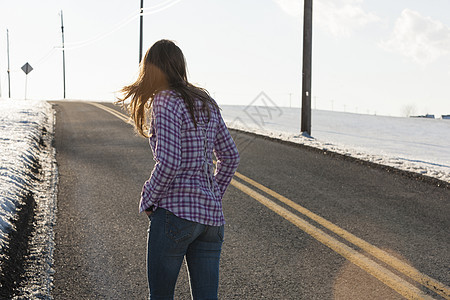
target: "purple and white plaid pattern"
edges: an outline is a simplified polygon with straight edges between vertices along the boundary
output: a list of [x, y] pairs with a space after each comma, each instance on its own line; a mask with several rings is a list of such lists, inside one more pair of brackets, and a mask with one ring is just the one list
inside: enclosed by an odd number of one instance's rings
[[[222, 208], [222, 198], [238, 166], [240, 157], [236, 146], [218, 110], [211, 106], [211, 114], [209, 122], [207, 114], [201, 110], [201, 101], [196, 101], [197, 129], [195, 127], [187, 107], [181, 97], [175, 91], [162, 91], [155, 96], [152, 107], [149, 143], [151, 147], [155, 164], [150, 177], [145, 183], [142, 190], [140, 205], [140, 213], [151, 206], [167, 209], [179, 217], [206, 225], [219, 226], [225, 224]], [[208, 166], [213, 166], [213, 151], [217, 159], [214, 175]]]

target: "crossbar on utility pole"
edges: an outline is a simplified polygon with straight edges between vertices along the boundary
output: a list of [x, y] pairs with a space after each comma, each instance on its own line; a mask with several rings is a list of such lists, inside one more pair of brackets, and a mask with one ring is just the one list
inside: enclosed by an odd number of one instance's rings
[[66, 98], [66, 89], [65, 72], [65, 56], [64, 39], [64, 34], [63, 17], [63, 12], [61, 9], [61, 21], [62, 39], [62, 47], [63, 65], [63, 94], [65, 100]]
[[10, 75], [10, 59], [9, 42], [9, 31], [7, 28], [7, 55], [8, 67], [7, 71], [8, 75], [8, 98], [11, 98], [11, 92]]
[[311, 78], [312, 44], [312, 0], [304, 0], [304, 15], [303, 38], [303, 56], [302, 79], [302, 104], [301, 127], [301, 131], [311, 136]]
[[143, 0], [141, 0], [140, 5], [140, 38], [139, 55], [139, 63], [140, 63], [142, 59], [143, 41]]

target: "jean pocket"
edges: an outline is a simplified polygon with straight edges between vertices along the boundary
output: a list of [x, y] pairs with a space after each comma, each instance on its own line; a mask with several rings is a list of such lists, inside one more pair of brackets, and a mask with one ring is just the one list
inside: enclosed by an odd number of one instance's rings
[[178, 217], [167, 210], [166, 217], [165, 232], [167, 237], [177, 243], [180, 243], [184, 241], [189, 240], [192, 236], [195, 229], [196, 223], [191, 221], [186, 220]]
[[224, 240], [224, 225], [223, 225], [219, 227], [218, 230], [218, 236], [220, 241], [223, 242]]

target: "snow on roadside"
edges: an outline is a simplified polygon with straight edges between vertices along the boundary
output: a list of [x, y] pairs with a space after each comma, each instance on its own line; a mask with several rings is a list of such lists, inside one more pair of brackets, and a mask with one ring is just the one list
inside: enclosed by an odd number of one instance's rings
[[[26, 281], [15, 288], [21, 289], [16, 296], [28, 298], [49, 298], [53, 271], [53, 226], [55, 221], [57, 171], [54, 148], [52, 144], [54, 128], [54, 115], [51, 105], [44, 101], [8, 100], [0, 100], [0, 262], [4, 258], [10, 245], [9, 237], [16, 231], [16, 223], [24, 206], [31, 205], [24, 200], [31, 197], [34, 204], [32, 220], [35, 226], [31, 230], [31, 234], [29, 242], [29, 253], [24, 262], [24, 268]], [[6, 268], [4, 264], [0, 267]]]
[[446, 182], [450, 182], [450, 120], [430, 120], [366, 115], [337, 112], [312, 110], [312, 134], [314, 138], [302, 136], [300, 132], [300, 108], [284, 108], [263, 105], [253, 106], [222, 105], [222, 115], [229, 128], [236, 129], [316, 148], [326, 151], [333, 152], [406, 171], [413, 172], [439, 179]]

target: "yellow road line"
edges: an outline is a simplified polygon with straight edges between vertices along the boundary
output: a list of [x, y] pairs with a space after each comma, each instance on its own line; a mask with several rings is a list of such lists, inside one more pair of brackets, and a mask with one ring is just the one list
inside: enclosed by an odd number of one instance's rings
[[[429, 299], [430, 297], [426, 295], [416, 288], [396, 275], [354, 250], [318, 229], [260, 194], [235, 180], [232, 180], [231, 184], [272, 210], [315, 238], [369, 273], [404, 296], [411, 299]], [[254, 186], [289, 206], [355, 245], [421, 284], [434, 291], [447, 299], [450, 299], [450, 289], [445, 285], [426, 275], [395, 257], [357, 237], [296, 203], [262, 185], [240, 173], [236, 172], [235, 176]], [[129, 118], [125, 115], [113, 109], [97, 103], [90, 102], [88, 103], [109, 112], [125, 122], [129, 124]]]
[[112, 114], [117, 117], [123, 121], [127, 123], [129, 123], [129, 118], [125, 115], [111, 108], [101, 104], [93, 102], [86, 102], [88, 103], [99, 108], [104, 110]]
[[273, 197], [301, 213], [326, 228], [380, 260], [386, 263], [395, 269], [419, 283], [447, 299], [450, 299], [450, 288], [436, 280], [421, 272], [397, 258], [361, 239], [307, 209], [279, 194], [240, 173], [236, 172], [235, 176], [241, 179]]
[[400, 294], [408, 299], [434, 299], [426, 294], [419, 289], [396, 275], [387, 269], [379, 265], [370, 259], [346, 245], [340, 242], [326, 233], [310, 224], [306, 221], [282, 207], [255, 191], [233, 179], [231, 182], [232, 185], [253, 198], [290, 222], [317, 240], [333, 250], [351, 262], [367, 272]]

